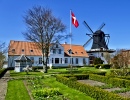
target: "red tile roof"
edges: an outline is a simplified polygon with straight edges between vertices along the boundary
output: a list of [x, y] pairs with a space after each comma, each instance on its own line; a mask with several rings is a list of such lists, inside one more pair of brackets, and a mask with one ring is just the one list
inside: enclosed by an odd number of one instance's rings
[[[27, 56], [41, 56], [42, 54], [41, 50], [39, 49], [37, 45], [33, 42], [21, 41], [15, 41], [11, 40], [9, 46], [8, 54], [9, 56], [14, 55], [19, 55], [23, 54]], [[73, 52], [72, 56], [74, 57], [78, 56], [76, 57], [88, 57], [88, 55], [83, 47], [84, 46], [78, 45], [71, 45], [72, 52]], [[65, 55], [71, 56], [70, 55], [68, 51], [69, 49], [70, 51], [70, 44], [61, 44], [64, 48]], [[12, 52], [13, 48], [15, 50], [16, 51]]]

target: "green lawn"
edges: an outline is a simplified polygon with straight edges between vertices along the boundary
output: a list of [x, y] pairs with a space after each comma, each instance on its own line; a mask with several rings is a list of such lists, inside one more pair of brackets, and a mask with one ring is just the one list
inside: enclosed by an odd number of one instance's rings
[[10, 76], [13, 77], [19, 77], [32, 76], [40, 76], [44, 74], [41, 72], [28, 72], [28, 74], [25, 73], [27, 72], [18, 72], [10, 71]]
[[[23, 77], [27, 77], [30, 76], [28, 77], [39, 76], [45, 76], [45, 79], [44, 77], [43, 82], [45, 85], [46, 86], [54, 88], [59, 88], [60, 92], [66, 97], [70, 99], [68, 100], [94, 100], [94, 99], [79, 91], [68, 87], [65, 85], [61, 83], [56, 81], [55, 77], [49, 76], [53, 74], [63, 73], [66, 74], [64, 73], [69, 73], [70, 71], [65, 68], [63, 69], [48, 69], [48, 73], [36, 72], [29, 72], [27, 76], [26, 72], [18, 72], [10, 71], [10, 76], [13, 77], [19, 78]], [[30, 100], [30, 98], [26, 89], [22, 81], [23, 80], [13, 80], [8, 82], [8, 89], [7, 93], [6, 98], [5, 100]], [[96, 69], [93, 67], [85, 67], [81, 68], [78, 68], [78, 74], [80, 74], [84, 71], [90, 72], [92, 71], [96, 72], [103, 71], [109, 72], [111, 70], [109, 69]]]
[[44, 79], [43, 78], [43, 82], [46, 86], [47, 85], [50, 87], [55, 88], [59, 88], [60, 92], [66, 97], [70, 99], [68, 100], [94, 100], [94, 99], [79, 91], [74, 89], [70, 88], [67, 86], [59, 82], [58, 83], [54, 77], [49, 77]]
[[29, 95], [28, 94], [28, 93], [24, 85], [22, 80], [11, 80], [13, 81], [9, 81], [8, 84], [7, 93], [5, 99], [6, 100], [31, 100]]

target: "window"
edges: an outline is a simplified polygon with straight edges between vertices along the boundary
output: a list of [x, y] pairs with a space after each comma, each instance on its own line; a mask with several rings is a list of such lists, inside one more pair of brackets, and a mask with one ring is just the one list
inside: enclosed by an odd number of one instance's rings
[[59, 58], [55, 58], [55, 63], [58, 64], [59, 64]]
[[83, 64], [86, 64], [86, 61], [84, 57], [83, 60]]
[[39, 58], [39, 64], [42, 64], [42, 58]]
[[76, 64], [78, 64], [78, 58], [76, 58]]
[[73, 58], [70, 58], [70, 64], [73, 64]]
[[24, 49], [22, 49], [22, 52], [24, 52]]
[[62, 63], [62, 57], [61, 59], [61, 65]]
[[56, 49], [53, 49], [53, 54], [56, 54]]
[[65, 63], [68, 63], [68, 58], [65, 58]]
[[53, 61], [53, 57], [52, 60], [52, 65], [54, 62]]
[[33, 52], [33, 50], [30, 50], [30, 52]]
[[15, 51], [15, 49], [12, 49], [13, 54]]
[[69, 54], [72, 54], [72, 50], [70, 49], [68, 50]]
[[61, 54], [61, 49], [59, 49], [59, 54]]
[[58, 44], [56, 44], [56, 48], [58, 48]]
[[34, 64], [34, 57], [30, 57], [32, 64]]

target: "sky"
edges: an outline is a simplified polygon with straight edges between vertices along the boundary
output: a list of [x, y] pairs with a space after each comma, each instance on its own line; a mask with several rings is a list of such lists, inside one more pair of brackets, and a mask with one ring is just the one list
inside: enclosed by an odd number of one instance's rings
[[[23, 20], [23, 16], [27, 13], [24, 13], [29, 9], [30, 9], [34, 6], [39, 6], [46, 7], [51, 9], [54, 16], [61, 19], [63, 23], [67, 26], [66, 32], [70, 34], [70, 9], [74, 13], [79, 23], [79, 27], [78, 28], [74, 28], [73, 24], [71, 28], [73, 37], [72, 40], [72, 44], [82, 45], [86, 44], [85, 43], [90, 37], [85, 34], [90, 32], [87, 28], [83, 23], [85, 20], [94, 32], [100, 27], [102, 23], [103, 23], [107, 24], [102, 28], [102, 30], [105, 34], [109, 34], [110, 36], [108, 47], [110, 49], [130, 49], [130, 0], [0, 0], [0, 41], [2, 42], [6, 42], [7, 47], [9, 44], [10, 40], [13, 40], [26, 41], [22, 34], [22, 32], [26, 32], [26, 26]], [[92, 40], [85, 48], [86, 50], [90, 50], [92, 45]], [[66, 39], [66, 40], [60, 42], [65, 42], [70, 43], [70, 39]]]

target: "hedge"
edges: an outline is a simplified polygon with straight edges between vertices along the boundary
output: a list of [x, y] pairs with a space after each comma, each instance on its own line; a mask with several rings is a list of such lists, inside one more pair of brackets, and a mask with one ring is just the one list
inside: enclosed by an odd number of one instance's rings
[[56, 80], [68, 86], [68, 87], [76, 89], [82, 92], [91, 97], [96, 99], [97, 100], [130, 100], [129, 98], [124, 98], [118, 95], [111, 92], [106, 91], [97, 87], [92, 86], [77, 82], [78, 81], [73, 81], [68, 78], [61, 76], [56, 76]]
[[89, 75], [84, 74], [78, 75], [80, 74], [76, 74], [72, 75], [65, 75], [63, 76], [68, 78], [71, 77], [76, 77], [77, 80], [88, 79], [89, 79]]
[[130, 80], [123, 79], [117, 78], [113, 78], [111, 77], [98, 75], [94, 74], [90, 74], [89, 76], [89, 80], [90, 79], [102, 82], [109, 84], [112, 84], [113, 86], [122, 87], [126, 87], [124, 88], [129, 87], [130, 87]]
[[98, 69], [99, 69], [100, 65], [101, 67], [101, 69], [110, 69], [111, 65], [109, 64], [98, 64], [93, 66]]
[[0, 70], [0, 78], [2, 78], [7, 71], [10, 70], [14, 70], [14, 67], [7, 67], [9, 68], [4, 68]]

